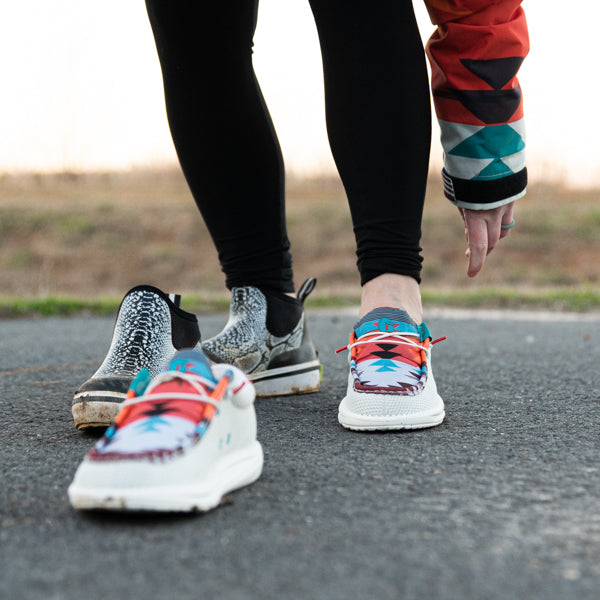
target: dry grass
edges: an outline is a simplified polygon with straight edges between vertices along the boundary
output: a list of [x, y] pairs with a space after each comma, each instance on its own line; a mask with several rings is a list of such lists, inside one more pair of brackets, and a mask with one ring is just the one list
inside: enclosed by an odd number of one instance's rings
[[[149, 283], [170, 291], [187, 291], [218, 298], [226, 294], [213, 246], [181, 174], [176, 169], [127, 173], [41, 176], [29, 175], [0, 177], [0, 296], [21, 297], [68, 295], [85, 298], [121, 294], [137, 283]], [[474, 280], [466, 279], [462, 224], [454, 208], [443, 198], [439, 178], [431, 177], [424, 218], [424, 291], [432, 293], [451, 289], [476, 290], [482, 287], [507, 287], [528, 290], [552, 287], [597, 287], [600, 280], [600, 211], [597, 191], [572, 191], [556, 186], [532, 185], [526, 198], [518, 202], [517, 226], [490, 256], [486, 270]], [[288, 184], [288, 219], [297, 281], [312, 275], [321, 281], [314, 295], [356, 297], [358, 292], [352, 229], [343, 189], [337, 180], [291, 180]]]

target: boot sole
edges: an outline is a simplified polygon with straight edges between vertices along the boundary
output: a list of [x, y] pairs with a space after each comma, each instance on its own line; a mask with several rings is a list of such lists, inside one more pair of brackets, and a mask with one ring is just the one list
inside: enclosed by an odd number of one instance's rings
[[274, 369], [269, 369], [260, 372], [248, 374], [255, 388], [257, 397], [269, 397], [302, 394], [312, 393], [319, 390], [322, 378], [322, 366], [318, 360], [314, 360], [307, 362], [298, 364], [287, 367], [281, 367]]
[[101, 391], [97, 392], [87, 391], [75, 395], [74, 402], [71, 410], [75, 425], [78, 430], [89, 428], [102, 427], [109, 427], [118, 413], [125, 398], [125, 394], [114, 392]]

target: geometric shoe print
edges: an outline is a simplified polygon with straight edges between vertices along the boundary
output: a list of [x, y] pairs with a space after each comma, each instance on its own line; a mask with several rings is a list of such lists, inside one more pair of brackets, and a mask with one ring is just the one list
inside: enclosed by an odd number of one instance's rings
[[424, 324], [420, 326], [415, 324], [405, 311], [388, 308], [382, 308], [372, 311], [362, 319], [351, 334], [348, 348], [351, 353], [350, 368], [353, 379], [354, 389], [359, 391], [392, 393], [403, 395], [415, 393], [423, 387], [427, 378], [427, 349], [431, 341], [429, 332]]

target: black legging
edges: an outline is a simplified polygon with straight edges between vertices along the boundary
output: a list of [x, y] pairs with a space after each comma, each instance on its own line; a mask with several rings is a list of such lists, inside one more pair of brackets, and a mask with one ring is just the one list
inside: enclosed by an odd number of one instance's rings
[[[182, 169], [215, 244], [228, 287], [250, 285], [290, 292], [294, 289], [285, 217], [284, 168], [278, 140], [253, 70], [252, 49], [259, 0], [146, 0], [163, 73], [168, 120]], [[382, 273], [400, 273], [420, 280], [421, 222], [431, 135], [429, 90], [423, 49], [410, 0], [309, 0], [319, 32], [324, 68], [327, 126], [331, 149], [349, 200], [357, 246], [358, 265], [362, 284]]]

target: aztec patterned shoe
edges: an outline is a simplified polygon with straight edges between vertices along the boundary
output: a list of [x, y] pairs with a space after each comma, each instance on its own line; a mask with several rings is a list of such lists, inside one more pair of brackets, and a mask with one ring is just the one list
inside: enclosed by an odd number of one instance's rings
[[[223, 331], [216, 336], [203, 342], [202, 347], [207, 356], [213, 361], [233, 364], [248, 374], [254, 385], [258, 397], [267, 397], [315, 392], [320, 388], [321, 366], [308, 332], [303, 302], [316, 285], [316, 279], [309, 279], [301, 287], [295, 299], [267, 295], [257, 288], [250, 286], [233, 288], [229, 319]], [[287, 331], [276, 331], [290, 311], [297, 315]], [[282, 311], [281, 320], [270, 315], [271, 305]], [[289, 310], [280, 308], [286, 301], [290, 303]]]
[[212, 366], [200, 350], [186, 350], [177, 353], [163, 372], [153, 379], [145, 369], [136, 377], [113, 424], [81, 463], [68, 490], [69, 501], [75, 509], [134, 510], [186, 512], [208, 510], [217, 506], [225, 494], [257, 481], [262, 471], [263, 459], [262, 447], [256, 439], [255, 391], [245, 374], [235, 367], [221, 364]]
[[146, 369], [155, 377], [178, 349], [195, 347], [200, 342], [200, 333], [196, 316], [179, 308], [180, 296], [169, 296], [156, 288], [144, 285], [135, 287], [126, 294], [120, 306], [109, 351], [97, 372], [79, 388], [73, 399], [72, 410], [75, 426], [79, 429], [91, 427], [109, 427], [117, 413], [131, 383], [141, 369]]
[[342, 426], [355, 430], [391, 430], [425, 428], [440, 424], [445, 416], [443, 399], [438, 394], [431, 366], [431, 346], [444, 338], [432, 342], [430, 333], [425, 323], [417, 326], [404, 310], [381, 308], [370, 312], [358, 322], [350, 337], [348, 346], [337, 351], [350, 350], [350, 370], [347, 394], [339, 406], [338, 420]]

